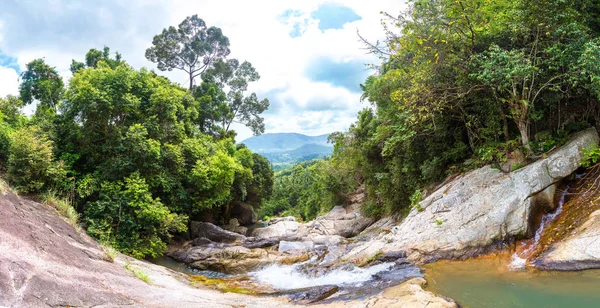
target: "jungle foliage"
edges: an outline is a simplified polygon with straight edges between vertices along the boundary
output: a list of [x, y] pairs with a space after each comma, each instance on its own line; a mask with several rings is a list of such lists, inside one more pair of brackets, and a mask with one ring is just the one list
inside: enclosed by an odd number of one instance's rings
[[[533, 160], [567, 140], [570, 133], [599, 123], [600, 67], [600, 3], [596, 0], [411, 0], [406, 11], [398, 15], [384, 14], [383, 27], [387, 39], [373, 43], [361, 37], [368, 51], [378, 56], [382, 63], [372, 66], [375, 73], [362, 84], [363, 98], [370, 106], [361, 111], [349, 131], [331, 135], [335, 148], [331, 160], [293, 168], [290, 174], [277, 174], [274, 196], [285, 195], [290, 188], [287, 183], [297, 183], [288, 197], [290, 208], [280, 208], [286, 201], [268, 203], [263, 213], [300, 211], [301, 216], [325, 210], [317, 203], [294, 205], [295, 200], [331, 200], [332, 192], [317, 188], [327, 182], [315, 175], [327, 174], [342, 179], [354, 179], [347, 189], [364, 183], [367, 200], [362, 209], [374, 216], [410, 209], [412, 196], [424, 194], [447, 176], [490, 163], [496, 165], [503, 162], [511, 152], [520, 151]], [[349, 168], [334, 168], [342, 161]], [[316, 179], [306, 181], [307, 174]], [[303, 197], [303, 190], [310, 196]]]
[[[146, 69], [136, 69], [128, 65], [118, 52], [113, 54], [106, 46], [102, 51], [92, 48], [85, 56], [84, 62], [73, 61], [71, 65], [73, 76], [66, 85], [56, 69], [40, 58], [30, 62], [21, 76], [20, 96], [0, 99], [0, 163], [12, 185], [21, 193], [42, 195], [57, 192], [72, 202], [89, 234], [101, 241], [137, 258], [161, 256], [169, 239], [175, 234], [184, 235], [190, 220], [211, 217], [216, 223], [228, 220], [229, 206], [235, 202], [245, 202], [257, 207], [272, 193], [273, 173], [268, 160], [244, 147], [235, 145], [235, 132], [229, 129], [229, 124], [238, 118], [259, 133], [264, 129], [260, 115], [268, 106], [268, 100], [259, 100], [255, 94], [244, 95], [249, 83], [258, 80], [259, 76], [250, 63], [226, 58], [228, 52], [222, 53], [219, 61], [206, 63], [199, 76], [201, 85], [184, 88]], [[193, 44], [209, 44], [195, 51], [201, 57], [212, 50], [214, 35], [218, 35], [220, 44], [228, 46], [229, 41], [217, 28], [204, 29], [202, 21], [194, 15], [183, 22], [203, 28], [201, 32], [188, 31], [174, 39], [193, 40]], [[36, 103], [34, 116], [26, 117], [21, 114], [23, 106]], [[156, 57], [167, 57], [170, 64], [176, 55], [166, 55], [163, 49]], [[164, 68], [164, 62], [159, 62], [159, 68]]]

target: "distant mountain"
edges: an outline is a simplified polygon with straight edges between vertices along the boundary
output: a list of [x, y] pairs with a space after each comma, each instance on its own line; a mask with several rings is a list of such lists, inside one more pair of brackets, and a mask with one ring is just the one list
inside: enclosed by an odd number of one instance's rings
[[288, 151], [284, 151], [263, 153], [257, 152], [264, 156], [268, 159], [273, 163], [300, 162], [322, 157], [330, 155], [332, 151], [332, 146], [325, 146], [317, 144], [305, 144], [300, 147], [293, 150]]
[[241, 142], [254, 152], [258, 153], [266, 157], [274, 165], [274, 169], [279, 170], [290, 166], [296, 163], [323, 157], [331, 155], [333, 146], [327, 142], [328, 135], [311, 136], [295, 133], [271, 133], [249, 138]]
[[330, 147], [332, 145], [327, 143], [328, 134], [316, 136], [311, 136], [295, 133], [269, 133], [251, 137], [241, 142], [244, 144], [254, 152], [261, 153], [269, 153], [289, 151], [297, 149], [307, 144], [312, 144]]

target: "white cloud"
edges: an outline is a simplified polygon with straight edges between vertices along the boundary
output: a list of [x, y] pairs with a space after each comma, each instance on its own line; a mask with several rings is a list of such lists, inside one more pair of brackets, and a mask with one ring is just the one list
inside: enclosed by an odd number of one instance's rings
[[[101, 48], [106, 45], [122, 53], [125, 60], [137, 67], [145, 66], [154, 69], [155, 65], [144, 58], [145, 49], [151, 45], [152, 37], [166, 27], [178, 25], [187, 15], [198, 14], [210, 26], [214, 25], [220, 27], [231, 42], [232, 57], [250, 61], [262, 76], [261, 80], [251, 86], [251, 90], [268, 96], [273, 110], [265, 115], [268, 132], [291, 131], [312, 134], [319, 134], [346, 129], [354, 119], [357, 111], [365, 107], [359, 100], [360, 94], [346, 88], [310, 79], [305, 76], [307, 67], [317, 59], [324, 58], [346, 63], [377, 63], [378, 59], [366, 53], [356, 33], [357, 29], [367, 38], [374, 40], [383, 38], [380, 11], [396, 14], [405, 8], [403, 1], [392, 0], [366, 1], [361, 0], [339, 1], [308, 0], [246, 1], [241, 0], [201, 1], [176, 0], [128, 1], [105, 1], [100, 5], [83, 2], [56, 1], [51, 5], [46, 1], [40, 0], [27, 5], [13, 5], [0, 14], [0, 51], [17, 58], [20, 66], [35, 58], [44, 56], [49, 63], [68, 76], [68, 69], [72, 58], [82, 59], [89, 48]], [[362, 19], [345, 24], [342, 29], [318, 30], [318, 21], [308, 20], [303, 29], [304, 33], [298, 37], [290, 37], [293, 22], [282, 22], [282, 14], [290, 9], [301, 13], [299, 18], [308, 18], [312, 12], [325, 2], [335, 2], [353, 9]], [[187, 79], [183, 73], [175, 71], [161, 73], [184, 85]], [[237, 126], [239, 141], [250, 136], [250, 131]], [[32, 27], [43, 30], [33, 36], [27, 35]], [[18, 23], [35, 23], [27, 26]]]
[[19, 80], [19, 76], [17, 72], [12, 68], [0, 66], [0, 97], [4, 97], [7, 95], [17, 95], [18, 93]]

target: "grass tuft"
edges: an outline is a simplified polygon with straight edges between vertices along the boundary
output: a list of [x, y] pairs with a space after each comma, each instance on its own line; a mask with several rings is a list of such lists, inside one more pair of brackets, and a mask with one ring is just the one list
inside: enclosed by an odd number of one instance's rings
[[8, 192], [12, 190], [11, 189], [7, 182], [4, 179], [0, 178], [0, 194], [4, 195]]
[[49, 205], [53, 207], [62, 215], [66, 218], [67, 222], [75, 228], [79, 232], [81, 232], [81, 228], [78, 223], [80, 216], [71, 203], [67, 198], [62, 198], [57, 195], [54, 191], [49, 191], [42, 194], [41, 197], [44, 204]]
[[142, 270], [133, 266], [132, 265], [130, 262], [126, 262], [124, 266], [124, 268], [128, 270], [133, 273], [136, 277], [148, 284], [151, 284], [151, 281], [149, 276]]
[[102, 242], [101, 247], [105, 254], [105, 261], [112, 263], [113, 263], [116, 258], [118, 254], [118, 251], [109, 244], [107, 243], [103, 243]]

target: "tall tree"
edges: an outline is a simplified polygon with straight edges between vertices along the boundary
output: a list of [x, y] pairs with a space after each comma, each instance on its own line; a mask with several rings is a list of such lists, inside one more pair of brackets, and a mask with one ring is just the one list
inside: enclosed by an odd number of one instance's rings
[[102, 51], [94, 48], [90, 49], [86, 54], [85, 58], [85, 62], [79, 62], [73, 59], [71, 64], [70, 69], [73, 74], [79, 70], [88, 67], [97, 68], [99, 62], [102, 61], [109, 65], [113, 69], [124, 62], [120, 53], [118, 52], [115, 53], [115, 58], [110, 58], [110, 47], [105, 46]]
[[22, 82], [20, 86], [20, 95], [23, 103], [27, 105], [35, 101], [33, 100], [38, 100], [40, 104], [38, 108], [42, 107], [44, 109], [51, 108], [55, 113], [57, 110], [58, 104], [62, 97], [64, 92], [64, 84], [62, 79], [54, 67], [52, 67], [45, 63], [44, 59], [37, 59], [30, 62], [26, 65], [26, 70], [21, 74]]
[[226, 134], [229, 132], [232, 123], [239, 123], [244, 125], [251, 129], [256, 136], [263, 133], [265, 128], [264, 119], [259, 115], [269, 107], [269, 103], [268, 99], [264, 99], [260, 100], [255, 93], [245, 95], [250, 83], [260, 80], [260, 76], [251, 63], [245, 61], [241, 63], [235, 59], [230, 59], [226, 61], [221, 60], [214, 63], [213, 67], [206, 71], [203, 77], [206, 82], [211, 82], [216, 84], [222, 89], [227, 90], [227, 94], [226, 101], [229, 112], [221, 118], [222, 131]]
[[194, 83], [194, 79], [200, 75], [215, 62], [228, 56], [230, 52], [229, 45], [229, 40], [222, 32], [220, 28], [214, 27], [208, 28], [203, 20], [195, 15], [186, 18], [177, 28], [172, 26], [168, 28], [163, 29], [162, 33], [155, 36], [153, 40], [153, 46], [146, 50], [146, 58], [151, 61], [157, 64], [159, 69], [163, 71], [169, 71], [176, 69], [185, 71], [189, 77], [189, 90], [192, 91]]

